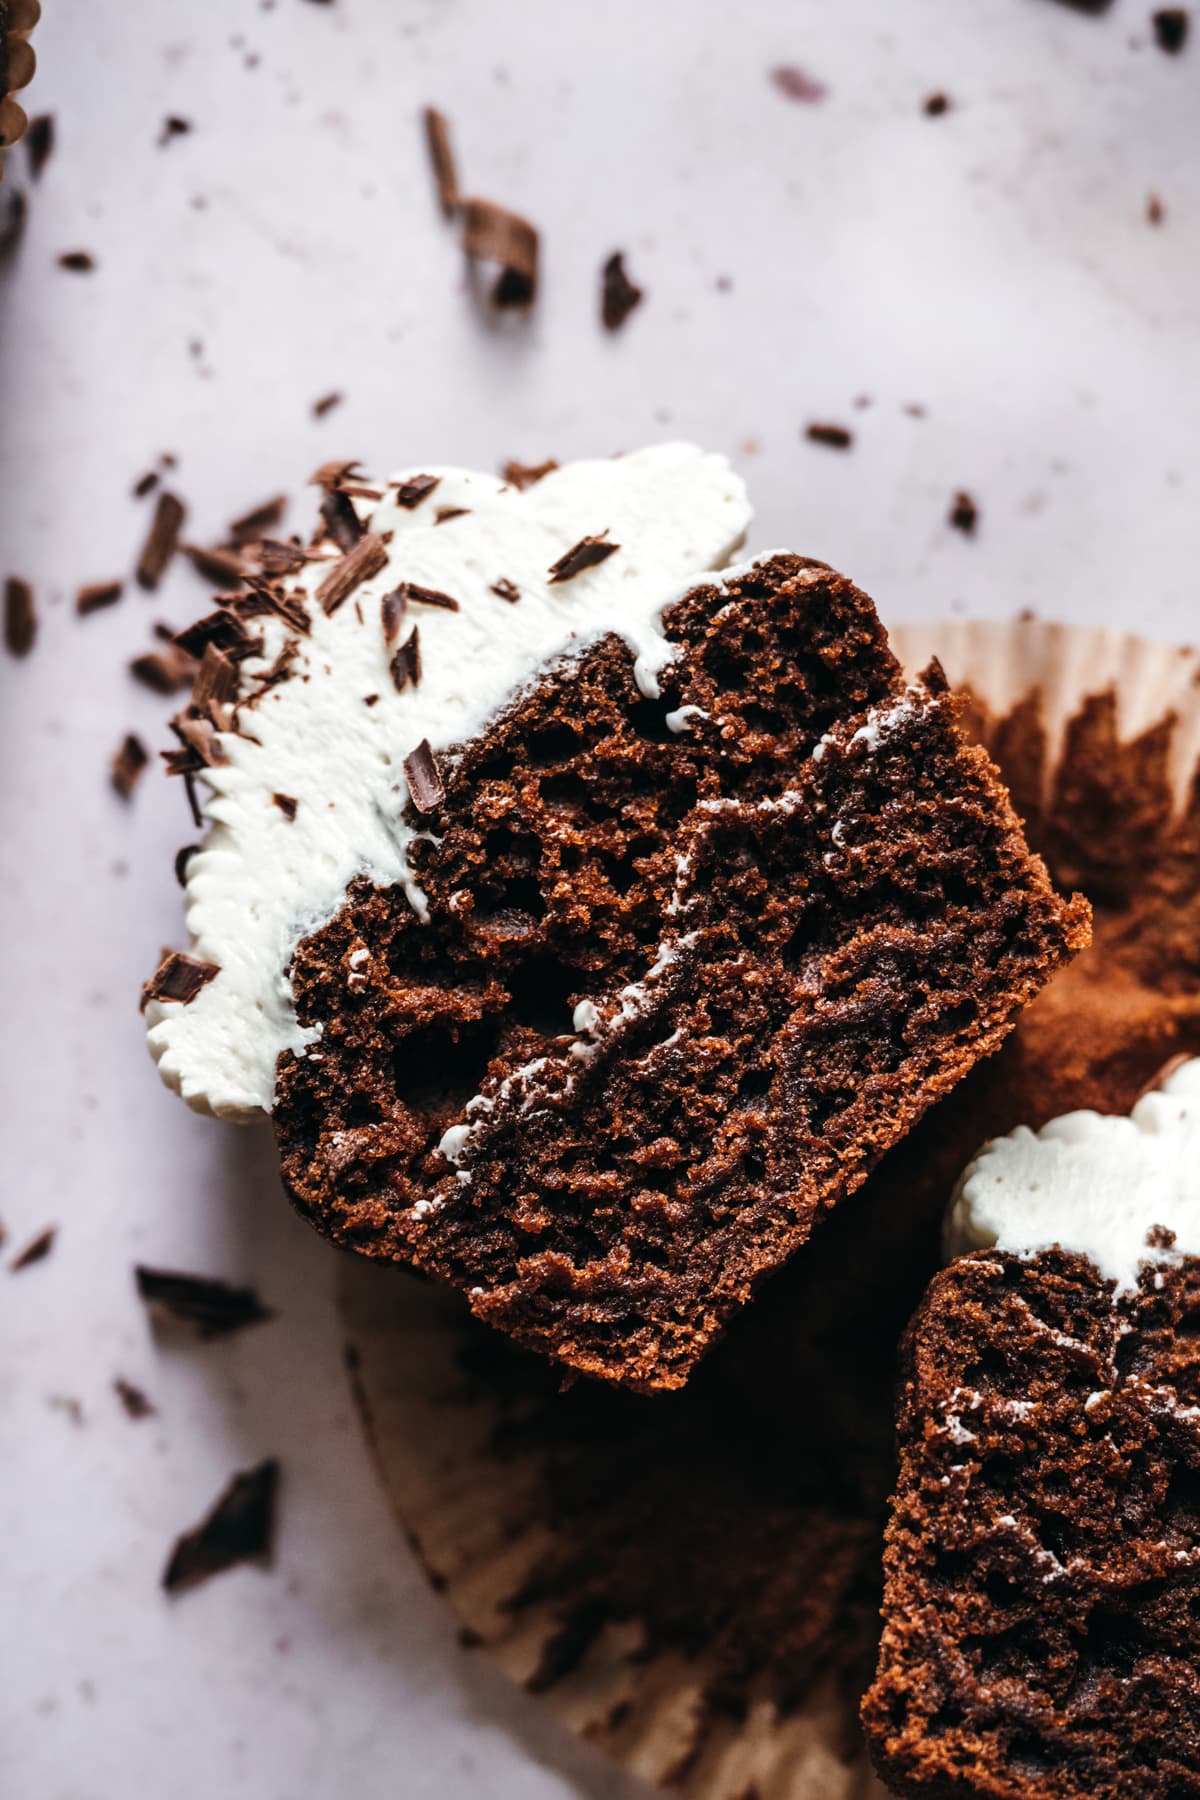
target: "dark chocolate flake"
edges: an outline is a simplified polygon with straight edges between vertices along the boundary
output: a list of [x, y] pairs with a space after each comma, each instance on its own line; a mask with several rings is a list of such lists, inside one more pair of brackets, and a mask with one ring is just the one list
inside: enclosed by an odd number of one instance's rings
[[45, 1259], [51, 1253], [56, 1239], [58, 1226], [51, 1226], [44, 1229], [25, 1246], [10, 1263], [10, 1272], [19, 1272]]
[[213, 706], [223, 707], [235, 697], [238, 680], [236, 663], [212, 642], [206, 645], [193, 685], [192, 704], [199, 710], [207, 710], [211, 718]]
[[848, 428], [834, 423], [810, 422], [805, 429], [805, 436], [811, 441], [827, 447], [843, 450], [849, 449], [853, 442], [853, 434]]
[[160, 478], [157, 471], [151, 470], [143, 474], [134, 484], [132, 493], [135, 498], [143, 498], [157, 486]]
[[336, 491], [354, 471], [360, 467], [358, 458], [352, 459], [334, 459], [321, 464], [310, 478], [309, 485], [319, 486], [326, 492]]
[[143, 1010], [149, 1001], [190, 1003], [205, 986], [219, 974], [219, 966], [182, 952], [167, 950], [164, 954], [154, 975], [143, 985], [139, 1010]]
[[23, 236], [28, 214], [28, 204], [23, 190], [15, 189], [0, 200], [0, 266], [14, 255]]
[[191, 121], [181, 115], [167, 115], [164, 119], [156, 142], [159, 148], [170, 143], [174, 138], [189, 134], [192, 129]]
[[343, 401], [344, 396], [338, 391], [332, 391], [323, 395], [313, 402], [311, 409], [313, 416], [317, 418], [323, 418]]
[[256, 540], [279, 525], [287, 508], [287, 495], [278, 494], [253, 508], [248, 510], [230, 523], [229, 534], [231, 542], [237, 546]]
[[135, 1267], [137, 1291], [155, 1326], [182, 1326], [193, 1330], [204, 1340], [227, 1335], [273, 1318], [273, 1311], [262, 1303], [253, 1287], [234, 1285], [219, 1279], [154, 1268], [140, 1264]]
[[509, 604], [516, 604], [520, 599], [520, 591], [516, 584], [506, 577], [502, 577], [490, 586], [490, 591]]
[[923, 103], [923, 112], [930, 117], [942, 116], [950, 110], [951, 102], [948, 96], [941, 92], [936, 92], [929, 95]]
[[96, 266], [96, 260], [90, 252], [82, 250], [61, 253], [57, 259], [58, 266], [67, 271], [81, 273], [92, 272]]
[[181, 888], [186, 886], [188, 866], [192, 857], [202, 848], [198, 843], [192, 843], [181, 847], [176, 854], [174, 861], [174, 872], [176, 881]]
[[4, 597], [4, 630], [6, 647], [12, 656], [23, 659], [32, 650], [37, 634], [37, 617], [33, 591], [29, 583], [18, 577], [10, 577], [5, 580]]
[[385, 643], [390, 644], [398, 637], [407, 608], [406, 598], [403, 585], [383, 597], [381, 604], [381, 621]]
[[559, 465], [555, 459], [548, 459], [542, 463], [535, 465], [524, 464], [515, 460], [507, 461], [502, 470], [503, 479], [520, 491], [524, 491], [542, 479], [548, 474], [558, 469]]
[[118, 1376], [113, 1379], [113, 1388], [127, 1416], [135, 1421], [139, 1421], [155, 1414], [156, 1408], [141, 1388], [123, 1377]]
[[366, 528], [359, 516], [349, 495], [341, 491], [336, 490], [327, 494], [320, 507], [320, 513], [328, 538], [344, 552], [351, 550], [362, 538]]
[[428, 813], [440, 806], [445, 796], [443, 779], [428, 739], [423, 739], [404, 760], [403, 767], [413, 804], [419, 812]]
[[363, 581], [370, 579], [386, 565], [387, 557], [386, 547], [379, 536], [368, 533], [361, 537], [355, 546], [333, 566], [318, 588], [316, 596], [326, 615], [331, 615]]
[[49, 114], [41, 114], [30, 120], [26, 133], [25, 141], [31, 174], [35, 180], [39, 178], [54, 149], [55, 135], [54, 117]]
[[403, 582], [394, 591], [394, 595], [400, 597], [408, 604], [421, 604], [444, 610], [457, 612], [461, 609], [458, 600], [448, 593], [409, 582]]
[[979, 514], [977, 504], [967, 491], [958, 491], [953, 497], [948, 519], [950, 526], [968, 536], [973, 535], [976, 529]]
[[604, 533], [583, 537], [556, 561], [549, 570], [550, 585], [559, 584], [573, 578], [583, 571], [603, 562], [620, 548], [619, 544], [609, 541]]
[[1163, 201], [1157, 193], [1152, 192], [1147, 196], [1146, 209], [1147, 221], [1156, 226], [1161, 224], [1165, 217], [1165, 209]]
[[133, 658], [128, 665], [130, 674], [142, 685], [161, 695], [169, 696], [190, 687], [196, 671], [196, 660], [173, 646], [164, 652], [150, 651]]
[[176, 551], [180, 532], [185, 516], [185, 509], [181, 501], [172, 493], [164, 491], [158, 498], [150, 528], [136, 568], [136, 577], [139, 585], [148, 590], [156, 589]]
[[268, 575], [294, 573], [305, 564], [307, 558], [302, 548], [296, 544], [264, 537], [258, 545], [258, 558], [261, 569]]
[[798, 65], [779, 65], [770, 70], [770, 79], [777, 90], [786, 98], [794, 102], [805, 103], [818, 103], [827, 96], [828, 90], [827, 86]]
[[181, 549], [197, 572], [205, 579], [222, 586], [234, 588], [244, 584], [246, 577], [245, 567], [236, 549], [225, 545], [215, 546], [182, 545]]
[[1182, 51], [1187, 40], [1189, 25], [1189, 14], [1186, 8], [1178, 7], [1158, 9], [1151, 17], [1157, 45], [1167, 54], [1177, 54]]
[[439, 205], [444, 216], [450, 219], [457, 208], [459, 200], [459, 187], [447, 120], [441, 112], [431, 107], [425, 107], [423, 120], [427, 147], [433, 171]]
[[138, 737], [133, 734], [127, 734], [114, 756], [111, 766], [111, 779], [113, 787], [123, 799], [129, 799], [149, 760], [146, 750]]
[[299, 803], [297, 799], [286, 794], [275, 792], [272, 797], [274, 804], [289, 822], [295, 821]]
[[500, 272], [492, 290], [492, 304], [499, 309], [518, 308], [530, 305], [536, 296], [538, 264], [538, 234], [536, 228], [522, 217], [489, 201], [478, 199], [466, 199], [461, 202], [463, 225], [463, 250], [474, 261], [498, 264]]
[[89, 584], [77, 590], [75, 606], [78, 616], [85, 616], [115, 604], [121, 597], [123, 590], [123, 583], [118, 580]]
[[398, 504], [408, 510], [414, 509], [440, 484], [440, 477], [427, 474], [419, 474], [397, 486], [395, 497]]
[[436, 509], [434, 524], [439, 526], [461, 516], [468, 516], [471, 509], [449, 506], [442, 506]]
[[413, 630], [391, 660], [389, 667], [393, 683], [397, 692], [401, 692], [410, 682], [414, 687], [420, 684], [421, 664], [418, 627], [414, 626]]
[[279, 1472], [278, 1460], [269, 1458], [251, 1470], [235, 1474], [207, 1516], [195, 1529], [182, 1535], [175, 1544], [161, 1579], [166, 1592], [174, 1592], [194, 1585], [242, 1561], [270, 1556], [273, 1540]]
[[603, 266], [602, 277], [601, 314], [604, 327], [611, 332], [618, 330], [644, 297], [642, 289], [632, 282], [625, 269], [622, 252], [618, 251], [610, 255]]
[[213, 643], [235, 661], [262, 654], [264, 647], [263, 638], [248, 631], [237, 611], [227, 607], [206, 615], [174, 636], [173, 642], [191, 656], [200, 659], [209, 643]]

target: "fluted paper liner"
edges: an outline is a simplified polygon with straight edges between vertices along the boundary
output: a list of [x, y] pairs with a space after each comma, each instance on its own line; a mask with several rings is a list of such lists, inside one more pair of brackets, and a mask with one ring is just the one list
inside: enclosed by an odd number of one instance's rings
[[[637, 1617], [606, 1623], [573, 1647], [568, 1620], [589, 1607], [583, 1569], [576, 1597], [559, 1583], [539, 1592], [539, 1573], [552, 1546], [560, 1574], [572, 1520], [557, 1506], [546, 1443], [511, 1426], [523, 1416], [504, 1389], [506, 1359], [514, 1354], [467, 1318], [461, 1299], [394, 1271], [354, 1262], [346, 1264], [341, 1296], [357, 1395], [381, 1478], [414, 1549], [459, 1619], [464, 1644], [491, 1655], [515, 1683], [538, 1696], [567, 1726], [643, 1778], [696, 1800], [866, 1800], [883, 1794], [859, 1745], [847, 1739], [846, 1672], [805, 1682], [799, 1710], [782, 1711], [753, 1670], [732, 1704], [713, 1704], [714, 1688], [727, 1694], [730, 1675], [709, 1643], [664, 1648]], [[1118, 732], [1123, 743], [1160, 728], [1161, 750], [1178, 807], [1200, 758], [1200, 654], [1111, 631], [1065, 627], [1027, 618], [997, 623], [964, 620], [896, 628], [891, 641], [908, 670], [919, 673], [936, 653], [955, 688], [965, 688], [993, 719], [986, 739], [996, 743], [996, 723], [1036, 694], [1048, 753], [1039, 771], [1051, 788], [1068, 730], [1076, 728], [1090, 697], [1115, 694]], [[695, 1511], [707, 1505], [692, 1466], [680, 1475], [679, 1509]], [[1037, 810], [1038, 795], [1015, 792], [1021, 811]]]

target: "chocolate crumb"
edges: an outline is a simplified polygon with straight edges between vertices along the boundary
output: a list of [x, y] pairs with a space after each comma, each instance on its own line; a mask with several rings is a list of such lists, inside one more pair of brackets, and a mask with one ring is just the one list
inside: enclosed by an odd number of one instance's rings
[[121, 597], [123, 590], [123, 583], [118, 580], [86, 585], [78, 590], [76, 596], [76, 611], [79, 616], [85, 616], [115, 604]]
[[1176, 1243], [1176, 1232], [1163, 1224], [1153, 1224], [1146, 1235], [1145, 1244], [1152, 1249], [1171, 1250]]
[[499, 309], [520, 308], [530, 305], [536, 297], [538, 262], [538, 234], [536, 228], [522, 217], [489, 201], [478, 199], [466, 199], [461, 202], [463, 222], [462, 240], [464, 252], [472, 261], [499, 264], [500, 272], [491, 293], [492, 304]]
[[376, 692], [363, 697], [363, 704], [369, 707], [372, 707], [378, 704], [381, 698], [380, 694]]
[[1153, 192], [1148, 195], [1146, 205], [1146, 215], [1148, 222], [1156, 226], [1162, 223], [1165, 217], [1165, 208], [1160, 196]]
[[200, 1338], [206, 1340], [230, 1334], [275, 1317], [272, 1309], [264, 1306], [253, 1287], [232, 1285], [224, 1280], [153, 1268], [140, 1264], [134, 1266], [138, 1294], [156, 1326], [180, 1326], [194, 1329]]
[[434, 522], [435, 526], [439, 526], [455, 518], [468, 515], [471, 509], [462, 507], [442, 506], [436, 509]]
[[142, 1389], [122, 1376], [116, 1376], [113, 1381], [113, 1387], [127, 1416], [137, 1422], [156, 1413], [156, 1408]]
[[443, 114], [435, 108], [426, 107], [422, 113], [428, 152], [434, 176], [438, 202], [444, 217], [452, 217], [459, 203], [459, 188], [448, 123]]
[[1152, 16], [1152, 23], [1157, 44], [1164, 52], [1174, 55], [1182, 51], [1187, 39], [1189, 28], [1189, 15], [1187, 9], [1180, 7], [1158, 9]]
[[204, 579], [222, 586], [237, 587], [245, 584], [245, 571], [240, 557], [235, 550], [224, 546], [204, 546], [184, 544], [181, 549], [194, 568]]
[[313, 416], [317, 418], [322, 418], [343, 402], [344, 395], [338, 391], [332, 391], [323, 395], [313, 402], [311, 409]]
[[923, 103], [923, 112], [930, 117], [942, 116], [950, 110], [951, 102], [948, 96], [941, 92], [936, 92], [929, 95]]
[[153, 976], [143, 984], [139, 1010], [144, 1011], [146, 1004], [152, 1000], [189, 1004], [205, 986], [219, 974], [219, 966], [192, 956], [188, 953], [168, 950], [164, 952], [159, 965]]
[[810, 75], [802, 68], [796, 65], [781, 65], [770, 70], [770, 79], [779, 92], [791, 101], [803, 103], [817, 103], [824, 99], [829, 91], [826, 85]]
[[191, 859], [201, 848], [199, 844], [193, 843], [181, 847], [174, 858], [174, 872], [176, 881], [181, 888], [186, 886], [187, 869]]
[[439, 485], [440, 477], [427, 474], [418, 474], [397, 487], [395, 497], [398, 504], [409, 511], [418, 505]]
[[133, 486], [132, 493], [135, 498], [143, 498], [157, 486], [160, 478], [157, 471], [151, 470], [142, 475]]
[[277, 792], [272, 795], [273, 802], [287, 820], [291, 822], [295, 820], [299, 804], [297, 798]]
[[15, 188], [0, 205], [0, 264], [8, 260], [15, 252], [21, 241], [27, 220], [28, 205], [24, 192]]
[[54, 149], [55, 137], [55, 128], [53, 116], [49, 114], [41, 114], [31, 119], [26, 131], [25, 142], [32, 177], [36, 180], [40, 177]]
[[574, 577], [583, 571], [604, 561], [620, 548], [619, 544], [607, 540], [605, 533], [583, 537], [551, 565], [548, 573], [550, 585], [562, 583]]
[[539, 465], [529, 465], [516, 461], [508, 461], [502, 469], [503, 480], [523, 492], [550, 473], [558, 469], [559, 465], [555, 459], [549, 459]]
[[71, 272], [92, 272], [96, 266], [95, 259], [91, 253], [83, 250], [61, 253], [57, 259], [59, 267]]
[[179, 115], [167, 115], [164, 119], [156, 142], [159, 147], [167, 145], [173, 138], [191, 133], [192, 127], [191, 120]]
[[490, 591], [508, 603], [513, 605], [520, 600], [520, 591], [512, 581], [504, 576], [491, 585]]
[[853, 442], [853, 434], [848, 428], [834, 423], [810, 422], [805, 429], [805, 436], [811, 441], [828, 447], [844, 450], [850, 448]]
[[421, 672], [421, 663], [419, 641], [419, 628], [415, 626], [409, 636], [397, 651], [390, 664], [390, 673], [397, 692], [401, 692], [410, 682], [414, 687], [420, 684]]
[[248, 597], [246, 602], [238, 601], [204, 616], [173, 636], [171, 642], [197, 660], [201, 659], [208, 644], [213, 643], [235, 661], [262, 654], [264, 649], [264, 637], [249, 632], [236, 608], [249, 602], [252, 597]]
[[604, 263], [602, 271], [601, 317], [604, 328], [611, 332], [618, 330], [644, 297], [643, 290], [630, 279], [624, 267], [623, 253], [618, 251], [611, 254]]
[[279, 1472], [278, 1460], [269, 1458], [251, 1470], [235, 1474], [212, 1509], [197, 1527], [178, 1538], [162, 1575], [162, 1586], [169, 1593], [193, 1586], [242, 1561], [270, 1556], [273, 1540]]
[[9, 1265], [10, 1272], [18, 1272], [43, 1260], [51, 1253], [56, 1239], [58, 1226], [51, 1226], [46, 1228], [31, 1240]]
[[146, 750], [138, 737], [127, 733], [114, 757], [111, 766], [111, 779], [113, 787], [123, 799], [129, 800], [149, 760]]
[[443, 779], [427, 737], [404, 759], [403, 768], [413, 804], [419, 812], [427, 813], [436, 809], [442, 803], [445, 793]]
[[176, 551], [180, 531], [186, 515], [182, 502], [172, 493], [165, 491], [159, 495], [150, 528], [136, 568], [136, 577], [139, 585], [148, 590], [156, 589]]
[[364, 535], [366, 528], [348, 495], [340, 491], [333, 491], [327, 494], [320, 507], [320, 513], [328, 536], [344, 553], [353, 548]]
[[22, 658], [28, 655], [32, 649], [37, 635], [37, 617], [33, 591], [29, 583], [18, 577], [8, 577], [5, 582], [4, 595], [4, 627], [6, 648], [13, 657]]
[[948, 519], [950, 526], [969, 536], [974, 534], [978, 521], [978, 506], [967, 491], [958, 491], [953, 497]]
[[318, 588], [316, 596], [326, 615], [331, 615], [360, 584], [376, 574], [385, 566], [387, 559], [386, 547], [380, 537], [367, 533], [333, 566]]
[[236, 547], [256, 540], [280, 524], [287, 506], [287, 494], [277, 494], [231, 521], [229, 528], [229, 538]]

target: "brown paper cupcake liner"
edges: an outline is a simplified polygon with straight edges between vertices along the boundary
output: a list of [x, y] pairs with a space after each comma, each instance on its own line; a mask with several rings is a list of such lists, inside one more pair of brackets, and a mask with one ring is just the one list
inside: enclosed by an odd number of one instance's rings
[[16, 92], [27, 86], [32, 79], [36, 68], [36, 58], [29, 37], [40, 16], [40, 0], [0, 0], [0, 180], [4, 179], [4, 152], [20, 140], [28, 124], [27, 116], [15, 96]]
[[939, 1215], [956, 1174], [985, 1137], [1083, 1104], [1122, 1112], [1170, 1054], [1200, 1050], [1200, 655], [1128, 636], [1025, 620], [901, 627], [892, 633], [898, 655], [915, 672], [935, 653], [968, 702], [968, 721], [1003, 767], [1031, 837], [1063, 885], [1081, 885], [1096, 904], [1096, 942], [1028, 1011], [1004, 1048], [928, 1116], [745, 1312], [681, 1394], [645, 1398], [582, 1384], [560, 1392], [554, 1372], [471, 1321], [457, 1297], [363, 1262], [346, 1264], [341, 1297], [356, 1391], [382, 1480], [412, 1545], [459, 1618], [463, 1645], [486, 1653], [575, 1732], [645, 1779], [697, 1800], [856, 1800], [881, 1794], [857, 1736], [857, 1703], [873, 1664], [879, 1600], [879, 1539], [890, 1480], [895, 1340], [936, 1263]]

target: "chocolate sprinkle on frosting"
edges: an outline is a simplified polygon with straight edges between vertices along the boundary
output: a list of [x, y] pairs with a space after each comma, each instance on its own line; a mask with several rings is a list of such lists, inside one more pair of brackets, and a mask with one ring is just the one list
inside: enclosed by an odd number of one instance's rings
[[201, 659], [208, 644], [214, 644], [236, 662], [253, 655], [261, 655], [264, 648], [263, 638], [248, 631], [239, 613], [231, 608], [225, 608], [204, 616], [174, 636], [173, 642], [191, 656]]
[[448, 124], [443, 114], [435, 108], [429, 107], [424, 109], [423, 119], [427, 146], [436, 186], [438, 202], [444, 217], [452, 217], [459, 203], [459, 188]]
[[419, 505], [439, 485], [440, 477], [427, 474], [420, 474], [398, 486], [395, 497], [398, 504], [409, 511]]
[[236, 1473], [206, 1518], [195, 1529], [182, 1535], [175, 1544], [161, 1579], [167, 1593], [190, 1587], [240, 1562], [269, 1555], [273, 1540], [279, 1470], [279, 1462], [271, 1457], [249, 1471]]
[[583, 537], [556, 561], [549, 570], [549, 580], [552, 585], [561, 583], [571, 579], [583, 571], [604, 561], [620, 548], [619, 544], [607, 540], [605, 533]]
[[508, 603], [514, 604], [520, 600], [520, 591], [512, 581], [506, 577], [502, 577], [491, 585], [490, 591]]
[[140, 739], [135, 734], [127, 734], [114, 756], [111, 767], [111, 779], [113, 787], [123, 799], [129, 799], [149, 760], [148, 755]]
[[397, 692], [401, 692], [410, 682], [414, 687], [419, 685], [421, 674], [421, 663], [419, 641], [419, 630], [415, 625], [412, 632], [391, 660], [390, 673]]
[[244, 584], [246, 577], [243, 563], [236, 550], [225, 546], [206, 547], [194, 545], [182, 545], [181, 549], [197, 572], [205, 579], [225, 586], [234, 587]]
[[254, 1289], [247, 1286], [236, 1286], [219, 1279], [153, 1268], [139, 1264], [134, 1267], [137, 1291], [156, 1325], [181, 1325], [194, 1329], [203, 1340], [231, 1334], [248, 1326], [271, 1320], [273, 1310], [263, 1305]]
[[79, 616], [85, 616], [114, 604], [120, 599], [123, 591], [123, 583], [118, 580], [86, 585], [79, 589], [76, 596], [76, 611]]
[[394, 592], [393, 598], [398, 597], [409, 604], [422, 604], [445, 610], [456, 612], [460, 610], [459, 602], [452, 596], [442, 591], [409, 582], [402, 582]]
[[332, 568], [317, 590], [317, 598], [327, 616], [333, 614], [337, 609], [361, 583], [378, 573], [387, 563], [387, 551], [381, 537], [368, 533]]
[[37, 620], [33, 591], [29, 583], [18, 577], [8, 577], [5, 583], [4, 596], [4, 630], [6, 647], [13, 657], [25, 657], [32, 649], [37, 635]]
[[843, 426], [831, 423], [812, 422], [806, 426], [805, 435], [810, 441], [829, 447], [841, 450], [849, 449], [853, 442], [853, 435], [849, 429]]
[[817, 103], [824, 99], [828, 92], [827, 86], [798, 65], [780, 65], [770, 71], [771, 80], [780, 93], [789, 100], [802, 103]]
[[503, 466], [502, 475], [504, 480], [522, 492], [559, 467], [558, 461], [549, 459], [539, 465], [528, 465], [511, 459]]
[[348, 495], [339, 489], [327, 494], [320, 507], [320, 512], [328, 537], [343, 551], [349, 551], [364, 535], [365, 527]]
[[298, 808], [298, 800], [291, 796], [277, 792], [272, 797], [275, 805], [289, 822], [294, 821]]
[[10, 1265], [10, 1272], [18, 1272], [46, 1258], [52, 1250], [57, 1234], [58, 1226], [51, 1226], [46, 1228], [27, 1244], [23, 1250], [14, 1258]]
[[139, 585], [148, 590], [156, 589], [175, 553], [178, 543], [179, 533], [185, 518], [185, 509], [181, 501], [169, 491], [159, 495], [150, 528], [137, 565], [136, 576]]
[[530, 306], [536, 295], [538, 264], [538, 234], [536, 228], [522, 217], [487, 200], [467, 199], [461, 202], [463, 221], [463, 250], [473, 261], [499, 264], [500, 272], [491, 294], [493, 305], [500, 309]]
[[359, 459], [353, 459], [337, 459], [326, 462], [319, 466], [310, 478], [309, 485], [317, 485], [327, 492], [337, 491], [350, 474], [359, 468]]
[[403, 585], [383, 597], [381, 604], [381, 620], [385, 642], [391, 644], [398, 637], [407, 607]]
[[307, 559], [304, 552], [298, 545], [265, 537], [258, 546], [259, 563], [264, 573], [270, 575], [293, 573], [303, 566]]
[[403, 767], [413, 804], [421, 813], [428, 813], [441, 805], [445, 795], [444, 783], [428, 739], [423, 739], [404, 760]]
[[139, 1011], [151, 1000], [178, 1002], [187, 1005], [219, 972], [219, 966], [178, 951], [166, 951], [154, 975], [143, 986]]
[[174, 860], [174, 872], [177, 883], [181, 888], [186, 885], [187, 873], [187, 868], [193, 855], [197, 853], [201, 848], [200, 844], [193, 843], [181, 847]]
[[643, 290], [630, 279], [624, 267], [623, 254], [618, 251], [611, 254], [603, 265], [602, 276], [601, 315], [604, 328], [611, 332], [618, 330], [644, 297]]

